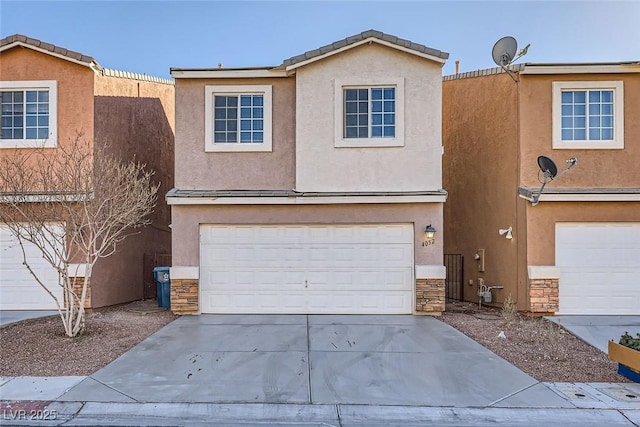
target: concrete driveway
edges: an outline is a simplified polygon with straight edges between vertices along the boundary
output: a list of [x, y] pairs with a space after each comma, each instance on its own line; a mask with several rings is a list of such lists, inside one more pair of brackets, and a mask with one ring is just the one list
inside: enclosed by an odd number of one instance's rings
[[110, 364], [74, 387], [57, 400], [71, 401], [123, 402], [284, 403], [454, 406], [463, 407], [492, 405], [498, 402], [503, 406], [531, 406], [531, 402], [543, 407], [564, 406], [566, 402], [542, 384], [448, 325], [433, 317], [409, 316], [227, 315], [182, 316]]
[[628, 315], [608, 316], [610, 315], [559, 315], [546, 317], [547, 319], [560, 325], [584, 341], [608, 354], [608, 341], [611, 340], [618, 342], [622, 334], [626, 332], [635, 337], [637, 333], [640, 333], [640, 316]]

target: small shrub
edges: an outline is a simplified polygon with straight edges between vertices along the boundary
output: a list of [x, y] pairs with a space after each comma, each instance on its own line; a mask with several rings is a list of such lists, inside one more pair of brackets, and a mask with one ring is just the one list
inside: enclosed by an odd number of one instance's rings
[[629, 333], [625, 331], [625, 334], [622, 335], [619, 344], [631, 348], [635, 350], [640, 351], [640, 333], [637, 334], [637, 338], [633, 338]]
[[509, 294], [503, 303], [502, 309], [501, 311], [501, 315], [506, 325], [510, 324], [516, 318], [517, 312], [517, 307], [510, 294]]
[[544, 355], [544, 359], [558, 361], [563, 361], [568, 359], [569, 353], [567, 349], [563, 346], [558, 346], [557, 343], [562, 339], [562, 335], [566, 333], [560, 326], [541, 318], [538, 319], [530, 319], [524, 322], [522, 326], [523, 331], [529, 336], [526, 342], [535, 344], [541, 351]]

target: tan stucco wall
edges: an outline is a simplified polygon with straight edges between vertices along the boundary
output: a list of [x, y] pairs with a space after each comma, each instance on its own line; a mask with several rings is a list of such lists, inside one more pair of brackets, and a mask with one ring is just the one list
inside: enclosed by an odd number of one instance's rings
[[[297, 69], [296, 74], [296, 188], [300, 191], [395, 191], [432, 190], [442, 188], [441, 167], [441, 64], [373, 43], [354, 48], [334, 56]], [[341, 148], [334, 147], [335, 133], [335, 80], [352, 78], [378, 80], [403, 78], [405, 91], [405, 147]]]
[[[295, 128], [296, 124], [295, 105], [295, 78], [273, 78], [269, 79], [218, 79], [212, 80], [190, 79], [176, 79], [176, 142], [175, 187], [182, 189], [292, 189], [295, 185]], [[272, 130], [272, 152], [205, 152], [205, 85], [272, 85]]]
[[637, 222], [640, 218], [640, 203], [636, 202], [541, 202], [536, 207], [527, 206], [527, 225], [529, 232], [528, 250], [528, 265], [555, 265], [555, 223], [560, 222]]
[[[63, 146], [73, 139], [80, 133], [90, 139], [93, 132], [93, 92], [94, 72], [87, 67], [77, 64], [26, 48], [18, 47], [0, 53], [0, 80], [5, 81], [18, 81], [29, 80], [34, 81], [53, 80], [57, 81], [57, 88], [58, 146]], [[0, 156], [10, 151], [6, 149], [0, 149]]]
[[[518, 130], [516, 125], [517, 86], [507, 74], [500, 74], [481, 78], [470, 78], [443, 82], [443, 140], [445, 148], [443, 159], [443, 181], [449, 195], [444, 207], [445, 235], [444, 254], [462, 254], [464, 258], [464, 296], [466, 300], [477, 301], [478, 278], [484, 279], [486, 285], [500, 285], [506, 288], [494, 292], [494, 301], [501, 303], [509, 294], [524, 309], [525, 295], [516, 285], [524, 279], [517, 276], [519, 258], [525, 259], [521, 243], [527, 242], [516, 214], [518, 202], [517, 192], [518, 178]], [[485, 249], [484, 272], [478, 272], [478, 262], [473, 258], [478, 249]], [[498, 234], [498, 229], [513, 227], [513, 240], [508, 240]]]
[[[205, 224], [354, 224], [377, 223], [415, 223], [415, 263], [422, 265], [442, 265], [442, 203], [429, 203], [419, 204], [408, 204], [312, 205], [282, 206], [267, 205], [225, 206], [173, 206], [173, 266], [199, 266], [199, 224]], [[435, 245], [421, 246], [424, 239], [424, 228], [431, 223], [438, 231]]]
[[[525, 186], [539, 187], [537, 157], [543, 155], [550, 157], [555, 161], [560, 171], [566, 168], [565, 160], [571, 157], [578, 157], [578, 164], [571, 172], [548, 184], [547, 188], [560, 187], [640, 187], [640, 168], [637, 163], [640, 156], [640, 74], [623, 74], [561, 75], [521, 75], [520, 118], [522, 147], [520, 180]], [[615, 81], [622, 80], [624, 84], [624, 124], [625, 134], [623, 150], [588, 150], [552, 149], [552, 81], [581, 81]]]
[[171, 254], [170, 209], [163, 196], [174, 186], [174, 138], [175, 118], [173, 85], [102, 76], [97, 76], [95, 82], [95, 143], [105, 146], [124, 161], [136, 159], [145, 164], [147, 168], [154, 171], [154, 181], [161, 183], [156, 208], [150, 218], [153, 223], [139, 233], [129, 237], [119, 245], [117, 252], [110, 257], [102, 260], [97, 264], [93, 281], [92, 305], [97, 307], [130, 301], [143, 298], [143, 267], [145, 254]]

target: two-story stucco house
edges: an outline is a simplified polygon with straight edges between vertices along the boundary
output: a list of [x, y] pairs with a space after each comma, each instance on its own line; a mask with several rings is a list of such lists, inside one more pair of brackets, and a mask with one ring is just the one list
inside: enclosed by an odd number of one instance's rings
[[[117, 156], [126, 161], [134, 158], [156, 172], [154, 178], [161, 183], [161, 192], [173, 188], [174, 81], [104, 68], [92, 57], [22, 35], [13, 35], [0, 40], [0, 94], [1, 104], [0, 159], [10, 156], [18, 150], [27, 152], [34, 147], [45, 146], [52, 156], [69, 146], [78, 135], [96, 145], [107, 146]], [[170, 209], [160, 200], [151, 219], [153, 224], [122, 242], [115, 254], [98, 262], [93, 270], [86, 307], [95, 308], [141, 299], [144, 294], [143, 262], [145, 254], [170, 253]], [[7, 227], [0, 224], [0, 309], [25, 310], [56, 309], [55, 302], [33, 279], [22, 263], [22, 252]], [[27, 245], [31, 266], [38, 271], [46, 286], [58, 297], [62, 296], [56, 270], [44, 260], [36, 247]], [[83, 276], [84, 268], [73, 268], [74, 275]]]
[[[442, 233], [443, 205], [448, 194], [442, 188], [442, 143], [441, 139], [442, 67], [449, 54], [376, 31], [368, 31], [288, 59], [278, 66], [253, 68], [171, 69], [176, 85], [176, 151], [175, 186], [166, 197], [172, 209], [173, 263], [171, 270], [172, 309], [179, 313], [436, 313], [444, 311], [444, 277]], [[437, 232], [427, 237], [426, 228]]]
[[[478, 284], [504, 287], [493, 291], [493, 302], [501, 303], [510, 294], [520, 310], [541, 314], [640, 314], [640, 96], [640, 62], [580, 64], [525, 64], [514, 66], [514, 80], [499, 69], [484, 70], [445, 77], [443, 88], [444, 183], [450, 194], [445, 210], [445, 252], [462, 254], [465, 258], [464, 293], [466, 301], [478, 301]], [[559, 175], [540, 192], [545, 177], [538, 163], [538, 156], [546, 156], [555, 162]], [[575, 167], [563, 173], [573, 163], [572, 158], [578, 159]]]

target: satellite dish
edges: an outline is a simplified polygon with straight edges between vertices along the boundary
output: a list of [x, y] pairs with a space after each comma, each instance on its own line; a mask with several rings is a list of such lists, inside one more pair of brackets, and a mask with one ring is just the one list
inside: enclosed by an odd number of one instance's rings
[[532, 206], [536, 206], [539, 202], [539, 198], [548, 182], [562, 175], [567, 172], [574, 167], [577, 163], [577, 158], [573, 157], [565, 161], [570, 164], [565, 170], [558, 174], [558, 169], [555, 163], [551, 158], [544, 156], [538, 156], [537, 161], [540, 171], [543, 175], [542, 185], [540, 189], [536, 195], [534, 195], [532, 202]]
[[539, 156], [537, 160], [540, 170], [545, 176], [552, 179], [556, 177], [557, 173], [557, 167], [555, 163], [551, 158], [544, 156]]
[[511, 36], [505, 36], [496, 42], [492, 50], [493, 61], [505, 71], [513, 80], [517, 82], [517, 80], [513, 72], [507, 67], [513, 63], [513, 62], [526, 54], [530, 45], [527, 46], [519, 51], [517, 49], [517, 42], [515, 38]]
[[515, 38], [511, 36], [505, 36], [496, 42], [493, 48], [492, 53], [493, 59], [496, 64], [501, 67], [505, 67], [510, 64], [514, 59], [516, 54], [517, 48], [517, 42]]

